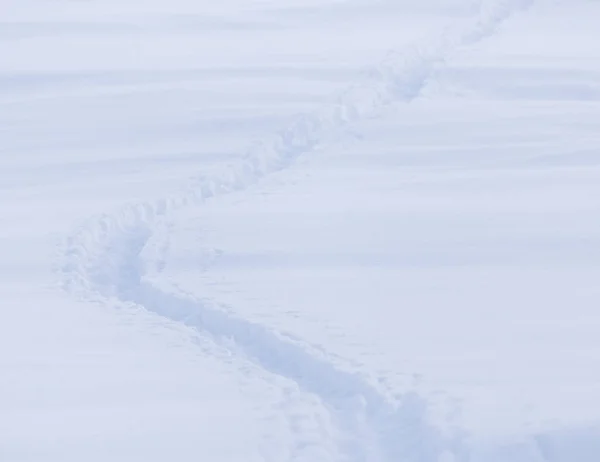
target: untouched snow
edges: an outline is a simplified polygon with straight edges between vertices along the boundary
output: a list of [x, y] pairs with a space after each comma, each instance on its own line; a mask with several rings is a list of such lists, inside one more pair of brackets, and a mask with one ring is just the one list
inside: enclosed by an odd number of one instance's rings
[[583, 462], [600, 461], [600, 314], [600, 138], [596, 121], [600, 118], [599, 3], [585, 0], [267, 1], [241, 2], [8, 0], [0, 8], [0, 250], [0, 296], [0, 461], [114, 461]]

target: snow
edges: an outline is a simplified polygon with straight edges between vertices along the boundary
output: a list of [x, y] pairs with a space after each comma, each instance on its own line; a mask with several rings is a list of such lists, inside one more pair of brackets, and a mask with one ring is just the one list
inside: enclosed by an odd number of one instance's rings
[[599, 3], [585, 0], [265, 1], [242, 2], [9, 0], [3, 3], [0, 18], [0, 298], [0, 461], [138, 461], [559, 462], [596, 462], [600, 457], [599, 327], [600, 139], [595, 121], [600, 115], [600, 70], [596, 46]]

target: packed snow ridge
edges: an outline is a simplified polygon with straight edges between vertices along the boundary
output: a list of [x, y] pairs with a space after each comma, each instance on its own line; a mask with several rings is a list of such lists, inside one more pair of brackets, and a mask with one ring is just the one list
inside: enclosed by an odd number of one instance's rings
[[267, 175], [288, 167], [298, 156], [308, 153], [330, 136], [339, 132], [354, 122], [375, 116], [388, 105], [400, 101], [408, 103], [417, 97], [434, 70], [456, 49], [471, 44], [486, 37], [513, 13], [531, 4], [526, 0], [483, 2], [480, 15], [469, 28], [456, 32], [451, 29], [440, 38], [422, 46], [415, 45], [409, 49], [389, 51], [380, 64], [367, 72], [364, 80], [351, 86], [318, 113], [298, 115], [295, 121], [268, 139], [262, 140], [251, 146], [245, 154], [242, 162], [232, 165], [220, 174], [207, 177], [201, 174], [189, 180], [188, 188], [153, 202], [129, 204], [115, 213], [91, 218], [70, 236], [65, 243], [65, 261], [62, 267], [65, 286], [74, 289], [81, 289], [106, 295], [114, 295], [119, 286], [137, 283], [140, 276], [132, 265], [156, 227], [175, 211], [221, 195], [243, 190]]

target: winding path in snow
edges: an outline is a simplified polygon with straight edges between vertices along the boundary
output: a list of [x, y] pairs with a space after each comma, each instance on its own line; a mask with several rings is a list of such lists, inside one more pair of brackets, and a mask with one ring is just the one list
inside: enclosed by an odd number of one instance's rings
[[396, 102], [408, 103], [418, 97], [430, 77], [454, 51], [477, 42], [494, 33], [497, 27], [514, 13], [530, 5], [528, 0], [482, 2], [480, 13], [467, 28], [445, 32], [437, 41], [408, 49], [389, 52], [380, 63], [368, 72], [364, 80], [349, 88], [321, 110], [313, 114], [299, 115], [293, 123], [271, 137], [249, 148], [242, 161], [210, 177], [199, 176], [190, 180], [188, 187], [162, 200], [127, 205], [115, 213], [91, 218], [65, 240], [60, 271], [64, 288], [92, 301], [134, 303], [169, 319], [196, 328], [201, 335], [208, 335], [221, 345], [231, 349], [231, 340], [235, 346], [233, 353], [240, 355], [265, 371], [293, 381], [300, 389], [317, 397], [328, 410], [342, 435], [338, 448], [348, 462], [373, 461], [436, 462], [445, 454], [452, 460], [467, 460], [459, 440], [442, 434], [427, 421], [426, 402], [416, 394], [408, 394], [397, 404], [391, 402], [359, 376], [341, 370], [324, 358], [316, 356], [303, 346], [251, 321], [237, 317], [212, 301], [196, 300], [159, 287], [146, 273], [141, 256], [151, 246], [156, 259], [156, 268], [160, 271], [161, 248], [167, 245], [168, 231], [164, 227], [170, 216], [179, 210], [225, 194], [242, 191], [268, 175], [290, 166], [298, 156], [308, 153], [333, 134], [354, 122], [377, 115], [382, 109]]

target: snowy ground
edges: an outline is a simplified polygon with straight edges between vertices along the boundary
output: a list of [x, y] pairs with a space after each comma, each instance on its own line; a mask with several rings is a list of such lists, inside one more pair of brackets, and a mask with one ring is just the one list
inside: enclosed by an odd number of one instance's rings
[[36, 461], [395, 462], [597, 462], [600, 458], [600, 284], [600, 72], [598, 2], [581, 0], [268, 1], [8, 0], [0, 7], [0, 361], [0, 461]]

